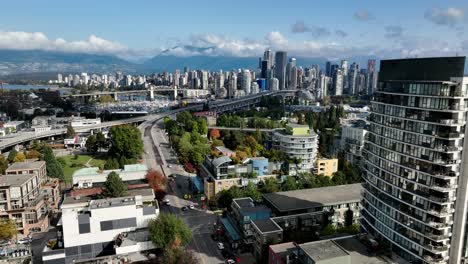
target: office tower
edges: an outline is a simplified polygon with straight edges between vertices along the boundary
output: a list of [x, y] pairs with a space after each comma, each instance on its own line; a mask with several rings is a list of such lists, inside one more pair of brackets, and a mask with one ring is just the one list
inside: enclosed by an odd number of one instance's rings
[[326, 63], [326, 69], [325, 73], [327, 77], [328, 76], [330, 77], [332, 73], [331, 70], [331, 63], [332, 62], [328, 61]]
[[296, 59], [294, 58], [290, 58], [289, 62], [287, 63], [286, 70], [286, 87], [290, 88], [290, 84], [292, 75], [292, 67], [296, 66]]
[[289, 81], [289, 89], [296, 89], [298, 85], [298, 73], [297, 66], [292, 66], [289, 72], [290, 72]]
[[468, 148], [468, 140], [464, 140], [466, 116], [465, 104], [468, 80], [464, 75], [465, 57], [452, 57], [448, 58], [432, 58], [389, 60], [382, 60], [380, 66], [379, 83], [372, 106], [368, 136], [365, 141], [364, 154], [363, 177], [365, 181], [363, 194], [361, 226], [378, 239], [387, 242], [391, 247], [392, 251], [412, 263], [462, 263], [461, 259], [466, 258], [466, 239], [467, 186], [468, 178], [466, 174], [468, 155], [463, 150]]
[[318, 80], [317, 91], [317, 97], [318, 99], [322, 99], [327, 96], [328, 96], [328, 89], [330, 81], [330, 77], [326, 76], [323, 72], [320, 72]]
[[334, 94], [335, 96], [339, 96], [343, 95], [343, 74], [341, 70], [342, 69], [337, 69], [334, 71], [333, 78], [333, 88]]
[[251, 90], [251, 81], [252, 83], [251, 75], [249, 70], [243, 70], [241, 77], [242, 78], [241, 83], [241, 91], [242, 89], [245, 93], [245, 95], [246, 95], [250, 94]]
[[266, 60], [262, 60], [261, 65], [261, 78], [267, 78], [268, 70], [269, 70], [268, 65], [268, 61]]
[[367, 79], [367, 94], [369, 95], [373, 95], [374, 91], [376, 90], [377, 82], [377, 73], [375, 67], [375, 63], [377, 62], [373, 59], [369, 59], [368, 61], [367, 74], [366, 81]]
[[222, 72], [221, 72], [216, 75], [215, 76], [215, 90], [217, 90], [223, 87], [224, 87], [224, 76]]
[[347, 76], [348, 72], [348, 61], [346, 60], [342, 60], [341, 63], [341, 68], [343, 75], [343, 76]]
[[279, 83], [279, 89], [281, 90], [285, 89], [286, 85], [286, 68], [287, 52], [285, 51], [277, 51], [275, 54], [275, 77], [278, 79]]
[[206, 71], [201, 71], [201, 75], [200, 73], [201, 79], [201, 88], [206, 90], [206, 89], [210, 88], [208, 86], [208, 72]]
[[63, 79], [62, 74], [58, 74], [57, 77], [57, 79], [58, 83], [62, 83], [63, 81]]
[[359, 70], [359, 66], [357, 63], [353, 63], [350, 68], [349, 71], [347, 78], [348, 82], [348, 94], [354, 95], [358, 94], [359, 90], [358, 89], [358, 82]]
[[272, 68], [274, 59], [273, 56], [273, 51], [272, 53], [271, 49], [267, 49], [266, 51], [265, 49], [263, 60], [267, 61], [268, 62], [267, 64], [267, 68], [270, 69]]
[[268, 83], [269, 83], [269, 90], [272, 91], [278, 91], [279, 89], [279, 80], [277, 78], [274, 78], [270, 79]]
[[190, 72], [190, 68], [186, 66], [184, 68], [184, 73], [189, 73]]
[[255, 81], [258, 83], [260, 91], [262, 91], [262, 92], [267, 90], [267, 84], [266, 79], [262, 78], [258, 79]]

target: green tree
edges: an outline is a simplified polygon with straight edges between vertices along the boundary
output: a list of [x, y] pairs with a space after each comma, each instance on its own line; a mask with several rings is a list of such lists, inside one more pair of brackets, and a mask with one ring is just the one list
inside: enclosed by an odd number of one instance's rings
[[269, 193], [278, 192], [279, 190], [279, 184], [277, 179], [275, 178], [267, 178], [263, 183], [263, 184], [260, 189], [261, 192], [264, 193]]
[[261, 195], [257, 188], [257, 187], [253, 182], [249, 182], [243, 191], [243, 197], [249, 197], [253, 199], [251, 200], [258, 201], [259, 201], [261, 197]]
[[8, 167], [8, 162], [6, 158], [2, 155], [0, 153], [0, 175], [4, 175], [6, 170]]
[[75, 130], [74, 129], [71, 125], [68, 125], [67, 127], [66, 138], [73, 138], [76, 134]]
[[198, 118], [197, 122], [198, 124], [198, 133], [202, 135], [207, 135], [208, 131], [208, 126], [205, 118]]
[[282, 190], [284, 191], [288, 191], [300, 189], [300, 187], [296, 181], [296, 178], [293, 176], [288, 176], [284, 182], [283, 182], [282, 186]]
[[64, 174], [63, 169], [61, 165], [56, 159], [52, 149], [47, 146], [42, 148], [42, 151], [43, 159], [46, 163], [46, 168], [48, 177], [57, 178], [62, 181], [66, 179], [64, 179]]
[[337, 232], [337, 231], [336, 227], [332, 224], [327, 224], [329, 225], [325, 226], [321, 233], [323, 236], [327, 236], [336, 234]]
[[105, 189], [103, 193], [105, 197], [121, 197], [126, 195], [127, 193], [127, 187], [123, 182], [120, 176], [115, 172], [111, 172], [107, 177], [106, 181], [104, 184]]
[[98, 132], [96, 135], [96, 145], [98, 146], [98, 150], [99, 150], [105, 147], [106, 145], [106, 139], [103, 133], [102, 132]]
[[13, 162], [13, 161], [16, 156], [18, 152], [17, 153], [16, 149], [12, 149], [9, 153], [8, 158], [7, 158], [10, 163]]
[[86, 148], [88, 152], [92, 152], [93, 153], [97, 152], [98, 148], [97, 140], [95, 135], [90, 135], [87, 139], [85, 145]]
[[14, 163], [19, 162], [24, 162], [26, 159], [26, 157], [24, 153], [22, 152], [18, 152], [13, 161]]
[[109, 158], [109, 160], [108, 158], [104, 164], [104, 169], [106, 170], [110, 170], [119, 169], [120, 165], [118, 161], [114, 158]]
[[17, 229], [14, 220], [6, 218], [2, 218], [0, 221], [0, 239], [6, 241], [4, 240], [9, 240], [13, 238], [17, 233]]
[[[112, 156], [122, 158], [120, 157], [124, 157], [128, 160], [137, 159], [140, 157], [143, 152], [143, 143], [140, 130], [138, 128], [128, 125], [123, 125], [121, 126], [115, 126], [110, 129], [111, 147], [108, 153]], [[121, 163], [120, 165], [122, 168], [124, 164]]]
[[192, 234], [190, 229], [185, 223], [182, 219], [173, 214], [168, 214], [162, 213], [158, 218], [150, 220], [148, 227], [151, 241], [159, 248], [166, 249], [178, 247], [182, 245], [185, 245], [191, 240]]

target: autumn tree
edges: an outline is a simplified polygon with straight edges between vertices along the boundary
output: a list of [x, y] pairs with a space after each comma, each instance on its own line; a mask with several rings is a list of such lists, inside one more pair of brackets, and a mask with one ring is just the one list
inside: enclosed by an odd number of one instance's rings
[[220, 136], [220, 131], [217, 129], [211, 129], [210, 134], [210, 138], [213, 139], [219, 139], [221, 135]]
[[0, 239], [6, 241], [11, 239], [17, 232], [17, 230], [15, 222], [11, 219], [6, 218], [2, 218], [0, 221]]
[[164, 197], [166, 193], [165, 191], [167, 182], [167, 178], [160, 172], [153, 169], [151, 169], [146, 173], [146, 178], [150, 187], [154, 190], [156, 197], [158, 200], [162, 200]]
[[17, 153], [17, 154], [13, 160], [14, 163], [18, 162], [22, 162], [26, 160], [26, 157], [24, 153], [22, 152], [21, 152]]
[[38, 151], [33, 149], [27, 152], [26, 153], [26, 159], [39, 159], [41, 157], [41, 153]]
[[2, 155], [0, 153], [0, 175], [6, 174], [5, 173], [5, 171], [8, 167], [8, 162], [6, 158]]

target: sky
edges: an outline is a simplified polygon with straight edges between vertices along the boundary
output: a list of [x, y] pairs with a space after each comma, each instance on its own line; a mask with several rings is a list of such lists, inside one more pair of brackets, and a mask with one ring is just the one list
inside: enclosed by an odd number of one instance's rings
[[394, 0], [390, 1], [350, 0], [335, 1], [309, 0], [282, 1], [278, 0], [245, 0], [227, 1], [204, 0], [200, 1], [130, 0], [69, 1], [57, 0], [38, 1], [34, 0], [17, 0], [2, 2], [2, 16], [0, 20], [0, 49], [25, 50], [43, 50], [100, 54], [110, 54], [132, 60], [140, 60], [162, 53], [180, 56], [202, 55], [252, 57], [259, 57], [267, 47], [273, 50], [286, 50], [291, 55], [305, 57], [324, 57], [330, 59], [346, 58], [356, 56], [376, 56], [384, 58], [468, 55], [468, 0]]

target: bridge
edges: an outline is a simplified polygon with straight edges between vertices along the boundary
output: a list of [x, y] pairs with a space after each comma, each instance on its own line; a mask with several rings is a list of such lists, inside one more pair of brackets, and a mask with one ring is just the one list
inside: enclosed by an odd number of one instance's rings
[[177, 98], [177, 94], [187, 89], [181, 89], [176, 87], [168, 86], [150, 86], [150, 89], [135, 90], [119, 91], [108, 91], [100, 92], [86, 93], [67, 95], [62, 95], [62, 98], [70, 98], [81, 99], [85, 101], [91, 99], [97, 99], [104, 95], [108, 95], [112, 96], [114, 100], [118, 101], [119, 95], [126, 95], [130, 96], [137, 95], [149, 95], [150, 100], [154, 100], [155, 93], [162, 92], [166, 93], [170, 92], [174, 98]]
[[208, 126], [208, 129], [216, 129], [222, 131], [232, 131], [251, 132], [255, 132], [257, 131], [269, 133], [273, 132], [275, 130], [281, 130], [285, 128], [265, 129], [267, 128], [253, 128], [235, 127], [230, 127], [212, 126]]
[[[233, 111], [238, 109], [247, 108], [259, 103], [262, 97], [269, 96], [280, 96], [283, 98], [290, 96], [294, 96], [298, 90], [281, 90], [279, 91], [263, 92], [258, 94], [246, 96], [232, 100], [227, 100], [216, 102], [212, 102], [208, 104], [209, 109], [218, 113], [229, 111]], [[197, 105], [193, 105], [159, 114], [142, 116], [107, 122], [102, 122], [101, 124], [78, 127], [74, 128], [76, 132], [85, 132], [126, 124], [141, 123], [148, 120], [157, 119], [172, 115], [179, 112], [187, 110], [201, 110], [204, 106], [199, 104]], [[37, 133], [33, 132], [18, 133], [17, 136], [0, 141], [0, 151], [23, 143], [38, 139], [51, 137], [65, 134], [67, 129], [55, 129], [49, 131]]]

